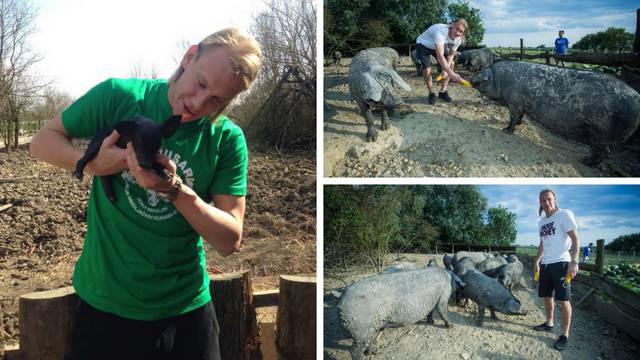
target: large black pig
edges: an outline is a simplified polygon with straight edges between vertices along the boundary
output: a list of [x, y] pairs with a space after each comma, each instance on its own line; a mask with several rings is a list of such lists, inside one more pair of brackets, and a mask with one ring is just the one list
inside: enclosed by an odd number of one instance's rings
[[583, 161], [588, 165], [598, 165], [609, 153], [609, 145], [623, 143], [633, 135], [640, 123], [640, 95], [625, 83], [607, 74], [548, 66], [529, 62], [502, 61], [493, 64], [470, 79], [473, 86], [486, 96], [508, 107], [510, 112], [510, 124], [503, 130], [507, 133], [513, 133], [517, 124], [521, 123], [523, 115], [527, 114], [531, 119], [538, 122], [553, 133], [590, 145], [592, 149], [592, 155]]

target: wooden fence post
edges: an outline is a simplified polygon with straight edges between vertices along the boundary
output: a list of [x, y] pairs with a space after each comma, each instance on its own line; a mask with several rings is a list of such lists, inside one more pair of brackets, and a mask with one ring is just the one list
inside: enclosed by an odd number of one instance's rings
[[251, 281], [249, 271], [248, 270], [241, 272], [210, 275], [211, 280], [210, 289], [220, 329], [219, 342], [222, 359], [233, 359], [246, 360], [261, 359], [260, 341], [255, 308], [253, 304]]
[[279, 289], [280, 293], [277, 315], [276, 329], [277, 331], [276, 342], [280, 351], [289, 359], [316, 359], [316, 280], [315, 276], [283, 276], [280, 279]]
[[521, 59], [519, 60], [523, 60], [525, 58], [523, 57], [524, 53], [523, 38], [520, 38], [520, 49]]
[[600, 275], [602, 275], [603, 271], [604, 263], [604, 239], [598, 239], [597, 242], [596, 264], [596, 268], [595, 272]]
[[40, 292], [36, 292], [23, 295], [19, 298], [19, 322], [20, 326], [19, 345], [20, 360], [45, 360], [49, 359], [56, 360], [64, 359], [70, 349], [70, 345], [76, 310], [80, 299], [70, 285], [69, 287]]
[[638, 55], [640, 55], [640, 7], [638, 10], [637, 8], [636, 28], [634, 42], [633, 50], [633, 54]]

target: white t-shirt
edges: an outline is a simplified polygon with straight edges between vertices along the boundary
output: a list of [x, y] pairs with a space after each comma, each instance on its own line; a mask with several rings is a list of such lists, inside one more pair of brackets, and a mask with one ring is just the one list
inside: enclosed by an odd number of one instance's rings
[[541, 264], [549, 264], [564, 261], [571, 261], [569, 250], [571, 246], [571, 240], [567, 233], [572, 230], [577, 230], [577, 226], [574, 214], [569, 210], [559, 209], [550, 217], [543, 217], [539, 222], [539, 233], [543, 248], [543, 254], [541, 260]]
[[460, 45], [463, 40], [459, 37], [455, 39], [451, 39], [448, 34], [449, 30], [449, 25], [445, 24], [435, 24], [431, 26], [416, 39], [416, 43], [421, 44], [427, 48], [435, 50], [437, 44], [444, 45], [445, 54], [451, 51], [455, 51]]

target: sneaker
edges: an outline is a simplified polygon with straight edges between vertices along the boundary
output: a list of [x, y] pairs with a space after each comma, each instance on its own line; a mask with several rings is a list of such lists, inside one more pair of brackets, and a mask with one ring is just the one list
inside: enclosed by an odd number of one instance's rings
[[537, 331], [541, 331], [552, 332], [553, 330], [553, 326], [549, 326], [546, 322], [539, 325], [533, 327], [533, 329]]
[[443, 91], [445, 92], [439, 92], [439, 96], [438, 97], [448, 103], [452, 102], [452, 100], [450, 96], [449, 96], [447, 91]]
[[437, 100], [435, 93], [429, 93], [428, 100], [429, 104], [434, 105], [436, 104], [436, 98]]
[[554, 347], [556, 349], [560, 351], [564, 350], [567, 346], [568, 342], [568, 338], [563, 335], [560, 335], [559, 339], [555, 342]]

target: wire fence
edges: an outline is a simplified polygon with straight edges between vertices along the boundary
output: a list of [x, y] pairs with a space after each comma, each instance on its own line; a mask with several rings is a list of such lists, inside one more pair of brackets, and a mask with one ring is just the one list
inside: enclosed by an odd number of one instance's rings
[[[627, 252], [623, 251], [611, 251], [605, 250], [604, 255], [604, 265], [618, 264], [623, 261], [627, 263], [640, 263], [640, 251]], [[537, 254], [537, 247], [531, 246], [526, 247], [517, 247], [517, 254], [528, 255], [534, 258]], [[586, 263], [595, 264], [596, 254], [596, 249], [597, 248], [593, 247], [589, 258], [585, 260], [582, 253], [582, 248], [580, 254], [580, 261]]]

